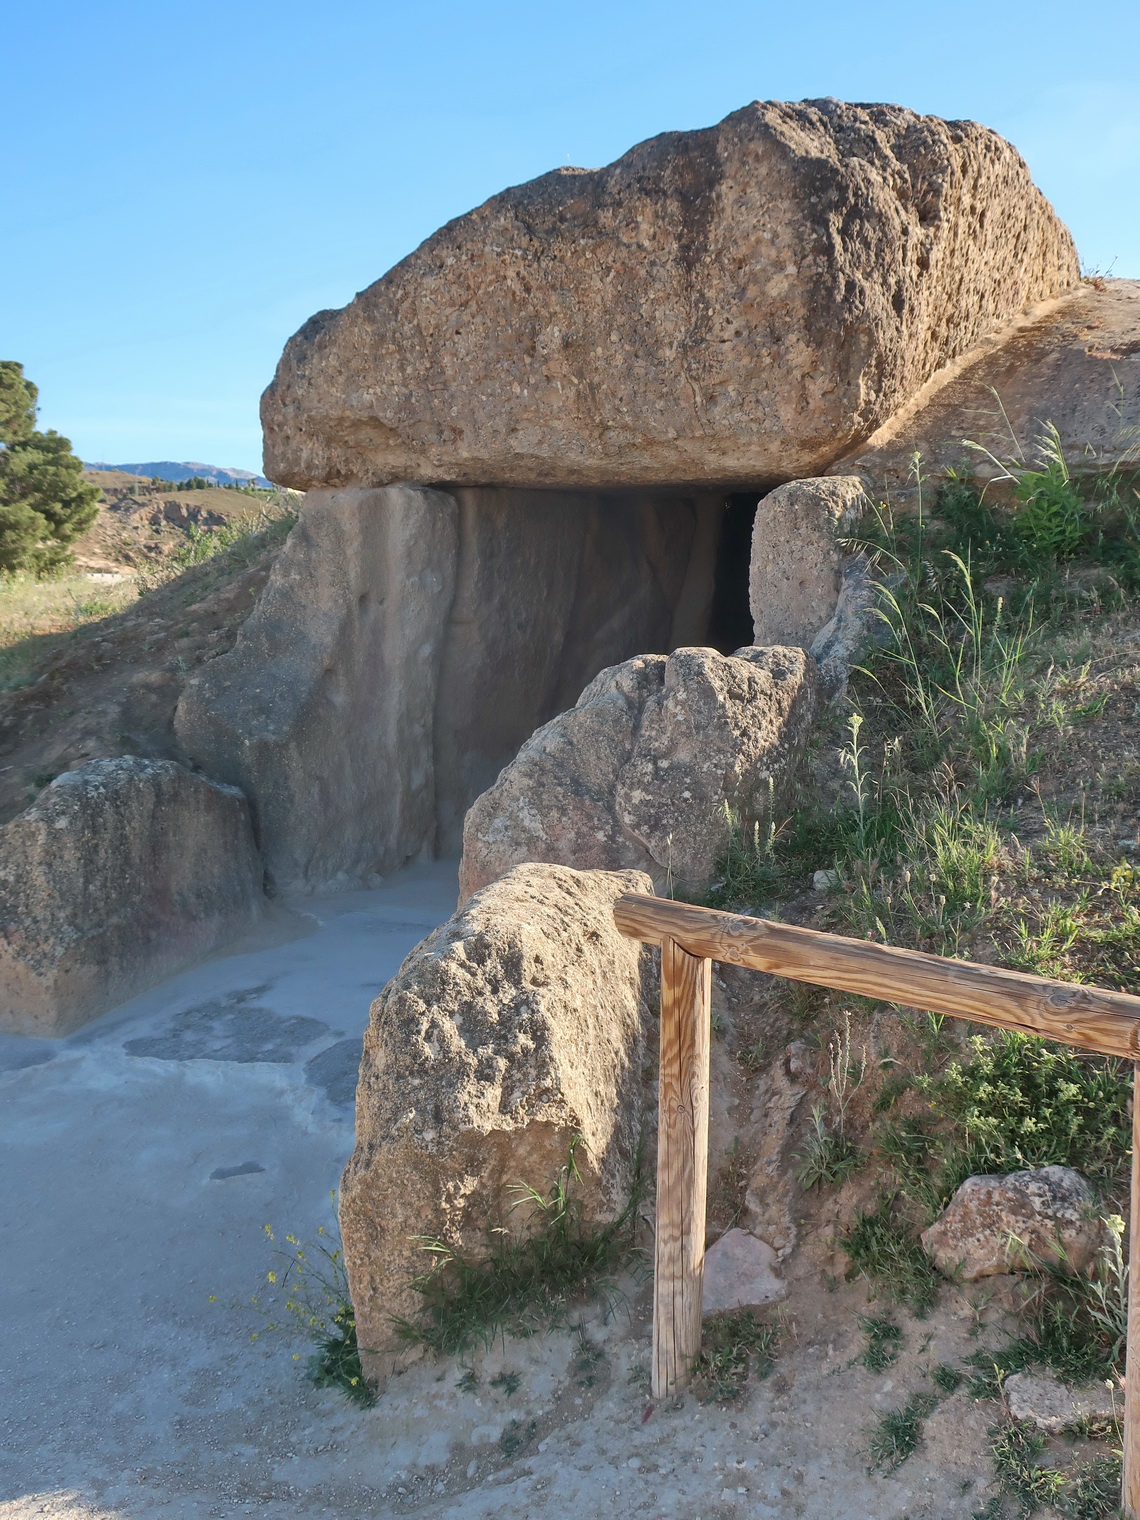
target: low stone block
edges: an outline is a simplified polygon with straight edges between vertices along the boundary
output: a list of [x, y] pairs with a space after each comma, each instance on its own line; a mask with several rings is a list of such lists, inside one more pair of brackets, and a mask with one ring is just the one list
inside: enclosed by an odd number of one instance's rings
[[263, 908], [262, 873], [244, 797], [238, 789], [217, 784], [173, 762], [123, 757], [93, 761], [55, 779], [28, 809], [0, 829], [0, 1031], [29, 1035], [63, 1035], [235, 938], [258, 919]]

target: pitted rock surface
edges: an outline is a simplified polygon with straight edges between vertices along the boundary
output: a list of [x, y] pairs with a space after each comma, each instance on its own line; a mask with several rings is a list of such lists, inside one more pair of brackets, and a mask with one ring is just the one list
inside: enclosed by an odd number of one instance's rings
[[619, 1215], [630, 1197], [644, 1111], [643, 1083], [649, 1017], [642, 988], [643, 947], [617, 932], [612, 904], [623, 893], [649, 891], [650, 881], [638, 872], [578, 872], [552, 865], [523, 865], [479, 893], [414, 950], [372, 1006], [357, 1090], [356, 1148], [341, 1180], [340, 1215], [346, 1261], [361, 1347], [368, 1348], [368, 1374], [383, 1379], [400, 1361], [392, 1317], [415, 1316], [420, 1302], [409, 1284], [427, 1265], [421, 1241], [434, 1238], [471, 1253], [485, 1252], [490, 1229], [527, 1230], [530, 1211], [516, 1207], [524, 1182], [545, 1194], [566, 1166], [574, 1136], [582, 1137], [574, 1158], [582, 1179], [577, 1189], [584, 1217], [602, 1221]]
[[0, 1029], [27, 1035], [63, 1035], [131, 996], [223, 946], [252, 926], [263, 912], [262, 875], [245, 798], [236, 788], [219, 785], [173, 762], [127, 757], [92, 761], [53, 780], [28, 809], [0, 829]]
[[978, 1175], [966, 1179], [937, 1220], [922, 1234], [923, 1247], [941, 1272], [965, 1280], [1052, 1265], [1082, 1275], [1093, 1262], [1103, 1242], [1104, 1230], [1096, 1215], [1094, 1192], [1084, 1177], [1071, 1168], [1055, 1165], [1003, 1175]]
[[600, 672], [573, 707], [537, 731], [466, 815], [460, 893], [465, 897], [524, 861], [552, 861], [580, 868], [643, 869], [659, 884], [708, 882], [730, 836], [729, 810], [746, 825], [761, 814], [788, 777], [807, 738], [817, 707], [815, 666], [803, 650], [745, 648], [728, 657], [706, 648], [683, 648], [669, 656], [647, 655]]
[[821, 101], [754, 102], [706, 130], [662, 133], [601, 170], [560, 169], [502, 193], [445, 226], [341, 311], [320, 311], [292, 338], [263, 401], [266, 469], [273, 480], [299, 488], [406, 481], [532, 486], [772, 483], [817, 474], [885, 422], [940, 369], [1025, 309], [1075, 288], [1080, 270], [1072, 241], [1010, 145], [984, 126], [917, 115], [900, 107]]

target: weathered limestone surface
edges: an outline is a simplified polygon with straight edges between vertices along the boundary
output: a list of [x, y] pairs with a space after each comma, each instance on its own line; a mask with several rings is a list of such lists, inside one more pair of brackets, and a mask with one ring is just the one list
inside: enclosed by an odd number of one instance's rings
[[936, 477], [949, 466], [965, 471], [985, 486], [1001, 473], [993, 461], [963, 445], [965, 439], [985, 446], [1000, 460], [1035, 460], [1035, 444], [1047, 423], [1056, 426], [1067, 462], [1075, 473], [1095, 473], [1135, 464], [1135, 440], [1140, 421], [1140, 280], [1112, 280], [1090, 283], [988, 339], [938, 376], [865, 443], [831, 467], [837, 475], [858, 475], [871, 491], [905, 499], [914, 493], [913, 455], [919, 452], [924, 473]]
[[585, 868], [646, 870], [656, 881], [708, 881], [729, 837], [725, 804], [746, 822], [760, 815], [768, 801], [770, 780], [778, 791], [808, 735], [817, 707], [814, 663], [800, 649], [743, 649], [728, 657], [706, 648], [685, 648], [668, 656], [644, 656], [600, 672], [573, 707], [537, 731], [466, 815], [460, 879], [461, 898], [500, 877], [522, 861], [544, 860]]
[[1067, 1387], [1052, 1373], [1043, 1369], [1035, 1372], [1025, 1371], [1011, 1374], [1002, 1382], [1002, 1393], [1011, 1418], [1020, 1422], [1026, 1422], [1053, 1436], [1077, 1428], [1085, 1421], [1103, 1421], [1118, 1418], [1121, 1411], [1121, 1396], [1103, 1382], [1079, 1387]]
[[835, 613], [843, 579], [844, 560], [849, 556], [840, 541], [850, 533], [867, 505], [862, 481], [853, 477], [826, 477], [793, 481], [774, 490], [760, 500], [754, 521], [749, 579], [749, 596], [756, 645], [798, 645], [806, 650]]
[[261, 872], [245, 800], [238, 791], [193, 774], [174, 762], [127, 757], [93, 761], [55, 779], [28, 809], [0, 829], [0, 1031], [30, 1035], [63, 1035], [235, 938], [256, 921], [262, 912]]
[[643, 652], [667, 650], [704, 639], [712, 596], [717, 539], [723, 515], [723, 497], [680, 496], [663, 493], [555, 492], [464, 488], [454, 492], [459, 507], [459, 553], [455, 595], [447, 627], [436, 709], [435, 770], [440, 847], [459, 850], [464, 813], [535, 729], [572, 704], [598, 670]]
[[704, 633], [711, 601], [722, 500], [673, 494], [467, 490], [451, 494], [414, 485], [310, 493], [258, 604], [234, 646], [187, 683], [176, 713], [181, 753], [211, 774], [239, 785], [249, 795], [271, 886], [304, 890], [368, 880], [397, 868], [426, 846], [458, 850], [465, 810], [536, 728], [569, 703], [598, 669], [644, 649], [668, 650], [680, 639]]
[[961, 1185], [941, 1215], [921, 1236], [924, 1249], [942, 1273], [966, 1281], [1043, 1265], [1058, 1266], [1081, 1275], [1093, 1262], [1103, 1242], [1103, 1228], [1096, 1216], [1094, 1193], [1084, 1177], [1071, 1168], [1055, 1165], [1003, 1175], [971, 1176]]
[[319, 312], [291, 340], [263, 401], [267, 472], [277, 481], [300, 488], [409, 480], [535, 487], [707, 483], [752, 486], [816, 474], [872, 434], [939, 370], [1025, 309], [1073, 289], [1080, 275], [1073, 243], [1010, 144], [980, 125], [920, 116], [901, 108], [822, 101], [753, 103], [706, 130], [661, 134], [599, 170], [561, 169], [506, 191], [445, 226], [343, 310]]
[[434, 837], [434, 710], [444, 639], [454, 591], [458, 548], [457, 507], [451, 495], [417, 486], [394, 486], [381, 490], [328, 491], [311, 494], [236, 645], [187, 684], [176, 713], [176, 733], [184, 752], [208, 773], [239, 786], [250, 799], [268, 879], [276, 889], [364, 881], [403, 865]]
[[642, 1081], [649, 1021], [642, 991], [643, 947], [617, 933], [612, 904], [624, 891], [648, 892], [651, 883], [637, 872], [578, 872], [552, 865], [524, 865], [478, 894], [414, 950], [372, 1007], [357, 1092], [356, 1147], [340, 1186], [340, 1217], [351, 1293], [368, 1376], [382, 1380], [400, 1359], [391, 1318], [414, 1316], [419, 1302], [408, 1282], [430, 1264], [416, 1237], [436, 1238], [475, 1255], [485, 1249], [490, 1228], [527, 1229], [528, 1209], [514, 1208], [520, 1182], [547, 1191], [567, 1161], [572, 1138], [582, 1136], [577, 1155], [584, 1215], [597, 1221], [617, 1217], [630, 1197], [643, 1114]]

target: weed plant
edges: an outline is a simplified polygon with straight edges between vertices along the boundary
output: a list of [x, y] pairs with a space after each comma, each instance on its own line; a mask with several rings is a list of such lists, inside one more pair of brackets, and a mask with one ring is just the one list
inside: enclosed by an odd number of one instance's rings
[[701, 1403], [729, 1402], [740, 1398], [751, 1381], [760, 1381], [768, 1376], [774, 1365], [774, 1354], [778, 1336], [776, 1327], [761, 1320], [754, 1309], [738, 1309], [712, 1316], [704, 1323], [701, 1352], [693, 1367], [693, 1389]]
[[896, 1362], [901, 1351], [903, 1335], [901, 1327], [888, 1316], [860, 1316], [859, 1322], [866, 1339], [866, 1347], [854, 1361], [873, 1373], [885, 1370]]
[[904, 1405], [882, 1416], [869, 1440], [868, 1451], [870, 1457], [869, 1472], [877, 1469], [886, 1473], [892, 1473], [905, 1462], [917, 1448], [922, 1438], [925, 1421], [938, 1404], [937, 1395], [917, 1393], [912, 1395]]
[[933, 1307], [938, 1291], [938, 1276], [915, 1236], [913, 1224], [901, 1210], [896, 1199], [883, 1197], [870, 1209], [860, 1210], [846, 1232], [843, 1245], [850, 1262], [849, 1276], [862, 1276], [869, 1282], [873, 1293], [905, 1305], [921, 1317]]
[[563, 1324], [572, 1302], [615, 1293], [615, 1277], [638, 1260], [632, 1228], [643, 1191], [640, 1180], [620, 1217], [600, 1227], [584, 1222], [574, 1188], [581, 1180], [575, 1161], [576, 1138], [567, 1161], [547, 1195], [520, 1183], [515, 1206], [529, 1204], [538, 1215], [538, 1227], [521, 1240], [499, 1231], [490, 1233], [485, 1253], [472, 1257], [439, 1240], [425, 1239], [421, 1243], [434, 1259], [430, 1269], [414, 1278], [411, 1284], [423, 1301], [420, 1316], [395, 1322], [400, 1339], [444, 1355], [461, 1355], [476, 1346], [487, 1346], [504, 1333], [526, 1336]]
[[[352, 1403], [369, 1408], [375, 1401], [375, 1392], [363, 1376], [354, 1310], [350, 1299], [342, 1247], [335, 1232], [320, 1227], [316, 1244], [308, 1247], [292, 1234], [285, 1236], [286, 1249], [278, 1247], [272, 1227], [265, 1225], [266, 1237], [275, 1244], [278, 1266], [267, 1273], [267, 1283], [273, 1294], [275, 1304], [282, 1304], [289, 1319], [316, 1347], [306, 1364], [306, 1376], [315, 1386], [336, 1388]], [[266, 1328], [274, 1331], [282, 1326], [270, 1319]], [[252, 1302], [259, 1307], [259, 1297]]]

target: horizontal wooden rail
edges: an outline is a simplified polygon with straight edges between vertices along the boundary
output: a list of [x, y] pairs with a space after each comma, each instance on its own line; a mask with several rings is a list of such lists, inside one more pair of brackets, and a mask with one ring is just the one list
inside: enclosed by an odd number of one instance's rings
[[618, 899], [614, 909], [617, 926], [626, 936], [655, 944], [669, 938], [693, 955], [877, 999], [1033, 1034], [1135, 1062], [1140, 1058], [1140, 997], [1079, 984], [1064, 983], [994, 967], [927, 954], [632, 893]]
[[1089, 986], [1071, 984], [632, 893], [617, 900], [614, 911], [618, 929], [631, 938], [662, 945], [659, 1112], [652, 1392], [657, 1398], [673, 1396], [685, 1387], [700, 1351], [709, 1091], [710, 964], [715, 960], [876, 999], [1049, 1038], [1133, 1062], [1133, 1131], [1128, 1322], [1123, 1430], [1122, 1514], [1129, 1520], [1140, 1518], [1140, 998]]

